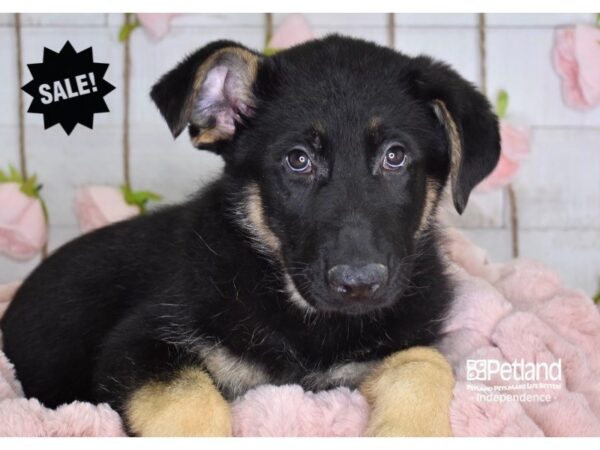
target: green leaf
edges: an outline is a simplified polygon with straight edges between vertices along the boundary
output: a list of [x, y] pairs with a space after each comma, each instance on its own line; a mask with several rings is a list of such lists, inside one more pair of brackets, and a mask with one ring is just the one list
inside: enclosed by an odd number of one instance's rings
[[593, 300], [595, 304], [599, 304], [600, 306], [600, 292], [598, 292], [593, 298]]
[[29, 180], [23, 182], [20, 187], [21, 192], [30, 197], [35, 197], [35, 190], [33, 186], [31, 184]]
[[597, 13], [596, 16], [596, 26], [599, 27], [600, 27], [600, 13]]
[[23, 179], [21, 174], [19, 170], [14, 166], [13, 165], [9, 165], [9, 169], [8, 173], [4, 171], [0, 170], [0, 182], [10, 182], [23, 183]]
[[121, 190], [124, 196], [126, 203], [130, 204], [132, 203], [131, 190], [127, 185], [122, 185], [121, 188]]
[[506, 114], [508, 108], [509, 98], [507, 91], [503, 89], [503, 90], [499, 91], [496, 102], [496, 113], [500, 119], [504, 118]]
[[138, 191], [134, 194], [136, 194], [137, 198], [143, 199], [145, 201], [158, 201], [162, 199], [162, 198], [163, 197], [158, 194], [151, 191]]
[[135, 21], [131, 23], [126, 23], [121, 26], [118, 37], [119, 42], [124, 42], [128, 40], [130, 36], [130, 35], [134, 30], [140, 26], [140, 22], [136, 19]]
[[12, 181], [17, 182], [21, 182], [22, 178], [21, 174], [15, 166], [11, 165], [9, 167], [9, 180]]
[[272, 56], [279, 52], [280, 50], [281, 49], [270, 47], [266, 47], [263, 52], [264, 55], [268, 57]]
[[147, 203], [151, 201], [158, 201], [162, 199], [160, 195], [151, 191], [133, 191], [130, 187], [123, 185], [121, 189], [124, 195], [124, 198], [127, 204], [128, 204], [140, 207], [141, 214], [145, 212]]
[[33, 198], [40, 198], [39, 191], [41, 190], [41, 186], [42, 185], [38, 184], [37, 175], [33, 175], [22, 182], [21, 185], [20, 190], [26, 195]]

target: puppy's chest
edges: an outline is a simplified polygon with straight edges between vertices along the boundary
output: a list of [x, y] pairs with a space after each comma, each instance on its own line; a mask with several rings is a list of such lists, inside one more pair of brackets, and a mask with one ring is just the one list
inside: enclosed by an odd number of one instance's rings
[[279, 385], [290, 384], [298, 384], [308, 391], [316, 391], [330, 389], [338, 386], [357, 387], [368, 373], [374, 368], [379, 360], [337, 362], [327, 365], [315, 365], [305, 360], [301, 360], [289, 350], [285, 353], [273, 353], [271, 357], [257, 357], [251, 354], [238, 354], [222, 344], [202, 347], [197, 350], [205, 368], [210, 374], [218, 387], [228, 400], [232, 400], [258, 385], [269, 384]]

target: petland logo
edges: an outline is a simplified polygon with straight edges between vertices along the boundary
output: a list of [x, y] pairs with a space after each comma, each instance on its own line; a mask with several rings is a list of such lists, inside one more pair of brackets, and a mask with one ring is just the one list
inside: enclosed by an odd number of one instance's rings
[[514, 361], [512, 363], [506, 362], [500, 363], [498, 360], [466, 360], [466, 367], [467, 371], [466, 375], [467, 381], [490, 381], [493, 377], [499, 376], [502, 381], [525, 382], [534, 382], [547, 381], [560, 382], [562, 379], [562, 363], [561, 359], [552, 363], [537, 363], [527, 362], [523, 359]]
[[[466, 360], [466, 368], [467, 390], [475, 392], [477, 402], [494, 402], [547, 403], [553, 401], [556, 397], [555, 393], [562, 388], [562, 360], [551, 363], [531, 363], [522, 359], [511, 362], [500, 362], [496, 360]], [[500, 382], [500, 384], [488, 383], [491, 381]]]

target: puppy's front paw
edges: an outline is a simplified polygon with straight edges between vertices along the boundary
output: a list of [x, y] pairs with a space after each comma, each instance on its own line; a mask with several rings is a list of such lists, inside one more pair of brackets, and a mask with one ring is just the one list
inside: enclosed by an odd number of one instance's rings
[[138, 436], [161, 436], [168, 437], [191, 436], [232, 436], [231, 412], [230, 406], [217, 389], [208, 375], [204, 371], [193, 369], [184, 370], [176, 379], [169, 382], [154, 382], [147, 384], [134, 393], [127, 406], [126, 417], [130, 430]]
[[394, 354], [385, 359], [367, 378], [359, 388], [371, 406], [371, 414], [365, 436], [452, 436], [449, 413], [454, 383], [454, 379], [451, 367], [445, 358], [435, 349], [423, 347], [416, 347]]

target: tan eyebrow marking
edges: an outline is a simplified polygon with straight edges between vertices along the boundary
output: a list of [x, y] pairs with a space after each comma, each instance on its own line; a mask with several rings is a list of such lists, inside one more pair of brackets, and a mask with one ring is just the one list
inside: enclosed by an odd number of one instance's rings
[[382, 118], [378, 116], [373, 116], [369, 121], [368, 125], [369, 129], [374, 130], [372, 129], [377, 129], [381, 126], [382, 122]]
[[322, 147], [322, 140], [325, 135], [325, 129], [321, 122], [316, 122], [311, 126], [313, 135], [312, 138], [312, 142], [311, 142], [313, 146], [316, 150], [320, 150]]
[[315, 122], [312, 126], [313, 130], [318, 133], [321, 134], [325, 134], [325, 129], [322, 123], [320, 122]]
[[378, 116], [373, 116], [368, 122], [367, 128], [368, 130], [369, 137], [374, 140], [376, 140], [380, 133], [380, 128], [382, 124], [382, 118]]

